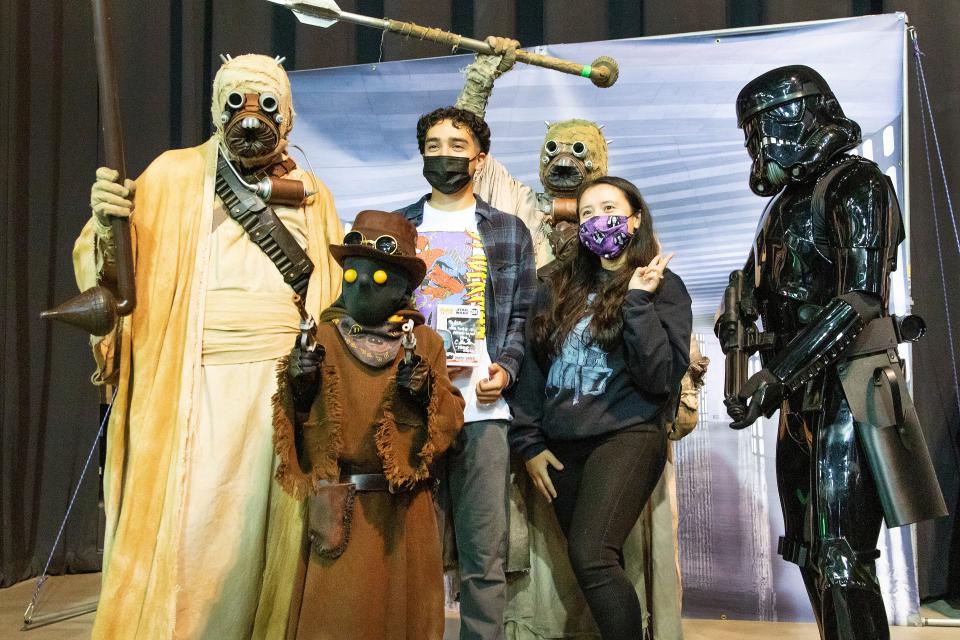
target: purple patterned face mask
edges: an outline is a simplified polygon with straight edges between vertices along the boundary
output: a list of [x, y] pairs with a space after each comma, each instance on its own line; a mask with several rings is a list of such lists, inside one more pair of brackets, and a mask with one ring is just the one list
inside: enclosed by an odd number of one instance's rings
[[629, 216], [617, 215], [604, 216], [598, 215], [588, 219], [579, 225], [579, 239], [591, 252], [605, 259], [615, 259], [621, 255], [625, 249], [633, 234], [628, 229]]

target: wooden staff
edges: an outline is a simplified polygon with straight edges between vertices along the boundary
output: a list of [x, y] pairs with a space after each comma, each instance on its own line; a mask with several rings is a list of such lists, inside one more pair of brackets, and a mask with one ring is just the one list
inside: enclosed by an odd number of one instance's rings
[[[402, 35], [436, 42], [450, 47], [454, 50], [463, 49], [483, 54], [496, 54], [493, 48], [485, 42], [435, 28], [421, 26], [414, 23], [370, 17], [341, 10], [334, 0], [269, 0], [292, 10], [301, 22], [326, 28], [340, 21], [376, 28]], [[606, 88], [612, 86], [618, 78], [618, 66], [615, 60], [606, 56], [599, 57], [587, 65], [517, 49], [515, 58], [520, 62], [590, 79], [597, 87]]]
[[[114, 329], [118, 316], [130, 315], [136, 304], [132, 248], [129, 221], [126, 217], [112, 217], [111, 225], [116, 262], [116, 295], [106, 287], [99, 285], [85, 291], [55, 308], [41, 313], [41, 317], [56, 319], [81, 328], [94, 335], [105, 335]], [[119, 172], [119, 183], [123, 185], [126, 175], [118, 91], [107, 0], [92, 0], [99, 94], [100, 116], [106, 164]]]

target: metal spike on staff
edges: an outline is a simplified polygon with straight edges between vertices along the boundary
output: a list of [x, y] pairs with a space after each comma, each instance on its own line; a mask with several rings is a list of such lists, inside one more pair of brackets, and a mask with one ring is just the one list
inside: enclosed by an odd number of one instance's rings
[[[302, 23], [327, 28], [341, 21], [388, 31], [402, 35], [428, 40], [449, 46], [455, 50], [459, 48], [483, 54], [495, 54], [494, 50], [485, 42], [438, 29], [425, 27], [409, 22], [378, 18], [342, 11], [334, 0], [268, 0], [290, 9]], [[598, 87], [605, 88], [612, 86], [618, 78], [618, 66], [615, 60], [606, 56], [599, 57], [587, 65], [517, 49], [516, 61], [587, 78]]]

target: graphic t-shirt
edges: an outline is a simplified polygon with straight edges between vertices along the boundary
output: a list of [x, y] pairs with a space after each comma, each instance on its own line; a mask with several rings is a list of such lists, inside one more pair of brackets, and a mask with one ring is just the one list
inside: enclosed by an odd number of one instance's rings
[[472, 366], [472, 372], [452, 379], [466, 401], [464, 416], [465, 422], [494, 419], [510, 419], [509, 407], [502, 398], [491, 404], [478, 404], [475, 389], [478, 382], [488, 377], [491, 362], [485, 343], [485, 300], [488, 271], [487, 257], [477, 228], [475, 205], [456, 211], [443, 211], [435, 209], [425, 202], [423, 222], [418, 226], [417, 254], [427, 264], [427, 272], [422, 285], [415, 293], [417, 307], [444, 340], [450, 366]]
[[[583, 396], [601, 396], [606, 390], [608, 382], [614, 370], [609, 366], [607, 352], [592, 342], [589, 325], [592, 320], [592, 314], [586, 314], [578, 322], [564, 341], [562, 351], [552, 364], [549, 370], [546, 383], [546, 397], [553, 399], [566, 390], [572, 405], [577, 405]], [[587, 302], [592, 303], [595, 294], [590, 294]]]

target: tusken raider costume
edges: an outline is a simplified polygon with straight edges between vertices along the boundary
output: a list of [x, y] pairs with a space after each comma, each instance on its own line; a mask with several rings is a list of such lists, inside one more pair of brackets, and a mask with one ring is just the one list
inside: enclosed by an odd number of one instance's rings
[[93, 638], [214, 638], [221, 640], [279, 636], [285, 628], [303, 521], [301, 505], [275, 486], [271, 398], [276, 388], [275, 369], [298, 334], [299, 314], [292, 297], [297, 293], [305, 310], [316, 315], [339, 293], [340, 269], [327, 247], [344, 235], [330, 193], [318, 179], [297, 167], [284, 151], [295, 116], [288, 78], [278, 60], [257, 54], [226, 58], [213, 83], [211, 110], [216, 131], [203, 145], [163, 152], [136, 180], [117, 184], [118, 172], [102, 167], [91, 190], [92, 215], [75, 244], [74, 263], [78, 285], [85, 291], [98, 282], [111, 286], [115, 249], [111, 217], [130, 217], [137, 306], [109, 334], [91, 340], [97, 365], [94, 383], [117, 385], [108, 431], [104, 474], [105, 542], [103, 579]]
[[[860, 126], [846, 117], [826, 81], [809, 66], [788, 66], [769, 71], [749, 82], [737, 97], [737, 117], [753, 162], [749, 185], [756, 195], [770, 197], [745, 268], [731, 275], [715, 328], [727, 358], [725, 400], [734, 428], [745, 428], [761, 416], [781, 411], [776, 471], [786, 530], [778, 548], [783, 558], [799, 566], [823, 639], [888, 639], [887, 618], [875, 570], [881, 519], [891, 528], [947, 514], [905, 380], [896, 344], [922, 336], [923, 322], [914, 316], [895, 318], [888, 314], [889, 276], [896, 268], [897, 247], [904, 238], [901, 214], [892, 183], [872, 161], [844, 153], [861, 143]], [[758, 351], [764, 368], [745, 381], [748, 356]]]

